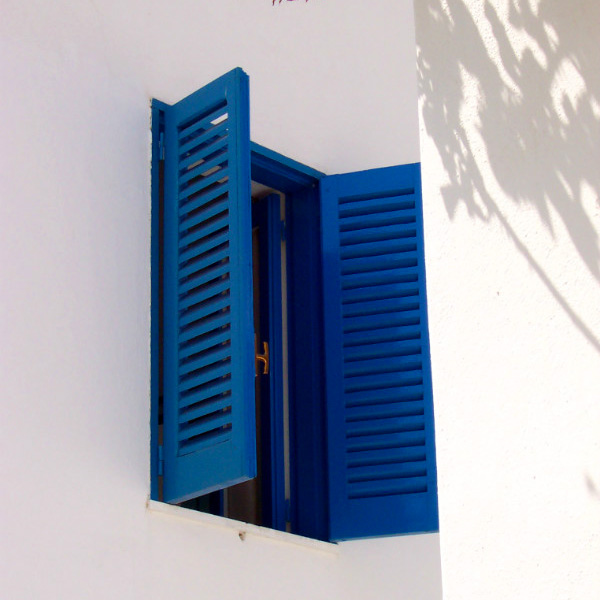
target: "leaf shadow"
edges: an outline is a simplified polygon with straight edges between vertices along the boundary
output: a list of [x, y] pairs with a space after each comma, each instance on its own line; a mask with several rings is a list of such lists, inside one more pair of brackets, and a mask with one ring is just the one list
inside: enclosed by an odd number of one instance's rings
[[[599, 203], [600, 177], [598, 143], [600, 139], [600, 74], [595, 46], [583, 42], [582, 29], [573, 26], [578, 4], [540, 1], [534, 14], [531, 2], [508, 1], [508, 17], [502, 18], [490, 0], [485, 0], [477, 22], [463, 0], [421, 0], [415, 4], [418, 31], [417, 58], [422, 120], [427, 134], [435, 141], [448, 181], [441, 192], [449, 218], [454, 219], [459, 207], [463, 207], [471, 218], [499, 222], [515, 246], [574, 324], [600, 354], [600, 341], [560, 292], [506, 217], [495, 197], [498, 189], [515, 204], [532, 206], [542, 225], [555, 237], [555, 223], [558, 217], [591, 276], [600, 284], [600, 242], [597, 228], [586, 212], [583, 201], [584, 190], [593, 190]], [[466, 79], [478, 88], [477, 122], [472, 124], [481, 143], [475, 144], [461, 117], [464, 105], [473, 99], [465, 97], [463, 86]], [[516, 49], [507, 32], [515, 29], [528, 44]], [[564, 89], [563, 81], [569, 76], [580, 84], [576, 90]], [[517, 178], [515, 166], [530, 169], [531, 177]], [[600, 3], [596, 4], [597, 17], [600, 23]], [[490, 55], [490, 44], [495, 48], [495, 58]]]

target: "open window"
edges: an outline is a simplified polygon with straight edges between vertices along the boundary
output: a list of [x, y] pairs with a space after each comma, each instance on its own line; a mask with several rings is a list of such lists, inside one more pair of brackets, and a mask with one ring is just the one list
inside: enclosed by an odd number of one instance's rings
[[173, 106], [153, 101], [152, 497], [320, 539], [334, 540], [437, 530], [437, 498], [431, 386], [426, 309], [419, 164], [330, 177], [250, 142], [248, 77], [236, 68]]

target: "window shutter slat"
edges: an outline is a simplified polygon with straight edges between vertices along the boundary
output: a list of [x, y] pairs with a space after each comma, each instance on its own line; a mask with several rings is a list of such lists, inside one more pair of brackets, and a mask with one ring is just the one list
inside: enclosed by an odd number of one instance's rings
[[430, 366], [425, 290], [422, 217], [419, 164], [327, 177], [321, 181], [322, 211], [329, 489], [330, 538], [334, 540], [433, 531], [438, 529], [436, 475]]
[[163, 496], [167, 502], [180, 502], [254, 477], [256, 473], [252, 311], [250, 161], [248, 79], [240, 69], [235, 69], [165, 110], [164, 299], [164, 477]]

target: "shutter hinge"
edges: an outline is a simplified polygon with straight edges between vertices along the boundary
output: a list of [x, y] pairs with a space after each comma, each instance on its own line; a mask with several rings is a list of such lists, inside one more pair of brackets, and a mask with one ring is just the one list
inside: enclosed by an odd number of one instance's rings
[[286, 223], [285, 220], [281, 220], [280, 224], [281, 234], [281, 241], [286, 241], [287, 237], [286, 227]]
[[158, 448], [158, 475], [163, 477], [164, 473], [164, 462], [163, 449], [163, 445], [159, 445]]
[[159, 150], [159, 160], [165, 160], [165, 152], [164, 135], [164, 131], [159, 132], [159, 144], [158, 142]]

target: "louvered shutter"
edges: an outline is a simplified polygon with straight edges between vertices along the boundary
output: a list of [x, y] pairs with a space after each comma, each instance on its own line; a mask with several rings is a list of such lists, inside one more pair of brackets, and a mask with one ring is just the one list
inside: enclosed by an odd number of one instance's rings
[[419, 164], [327, 177], [321, 181], [324, 288], [324, 304], [329, 487], [330, 539], [335, 540], [438, 530], [437, 497], [430, 365], [425, 291], [420, 171]]
[[164, 291], [164, 500], [177, 502], [234, 484], [255, 476], [256, 466], [254, 400], [249, 113], [248, 78], [240, 69], [235, 69], [165, 110]]

